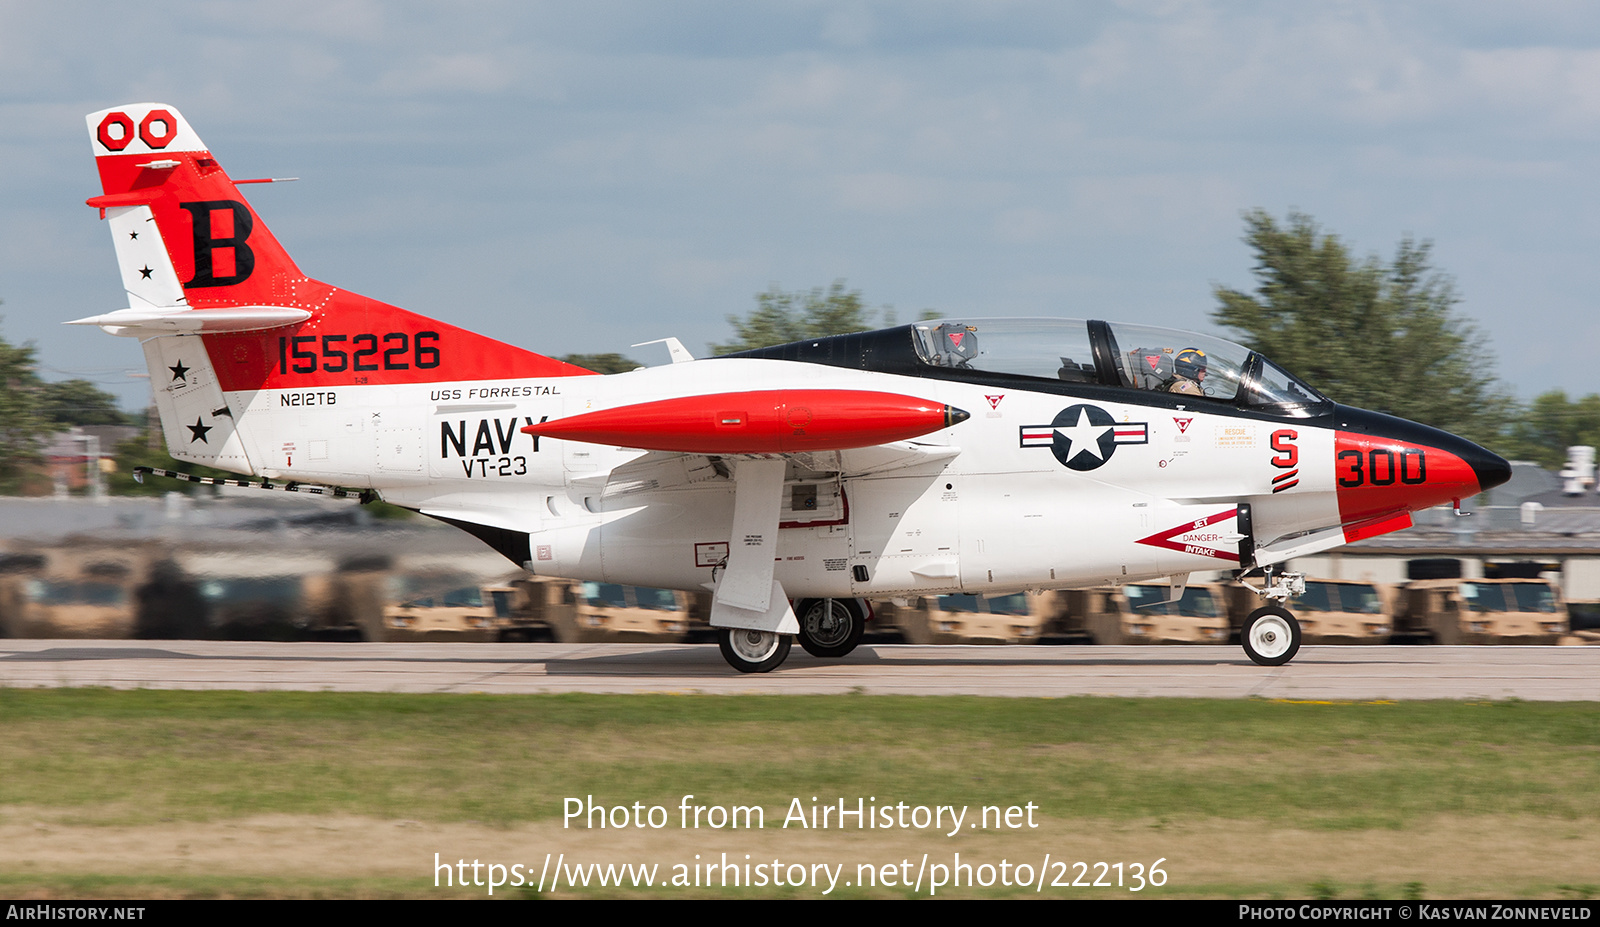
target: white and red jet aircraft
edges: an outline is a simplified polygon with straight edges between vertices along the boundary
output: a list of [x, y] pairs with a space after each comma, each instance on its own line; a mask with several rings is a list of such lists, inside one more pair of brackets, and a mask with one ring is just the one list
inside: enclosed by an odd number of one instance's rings
[[951, 319], [823, 338], [698, 361], [667, 338], [673, 363], [607, 377], [309, 279], [283, 250], [210, 152], [173, 106], [140, 102], [90, 114], [86, 121], [104, 193], [87, 201], [108, 221], [130, 307], [74, 322], [141, 339], [171, 455], [295, 488], [348, 487], [462, 527], [536, 575], [714, 592], [711, 616], [727, 661], [740, 671], [770, 671], [786, 658], [793, 635], [816, 656], [843, 656], [857, 644], [868, 616], [865, 597], [1008, 592], [1168, 579], [1177, 595], [1191, 571], [1229, 570], [1266, 579], [1258, 590], [1269, 600], [1243, 628], [1243, 648], [1257, 664], [1281, 665], [1298, 651], [1300, 626], [1282, 604], [1303, 587], [1297, 575], [1274, 570], [1286, 560], [1410, 526], [1411, 512], [1478, 493], [1509, 478], [1508, 462], [1480, 447], [1431, 427], [1335, 404], [1260, 354], [1217, 338], [1139, 325], [1057, 319]]

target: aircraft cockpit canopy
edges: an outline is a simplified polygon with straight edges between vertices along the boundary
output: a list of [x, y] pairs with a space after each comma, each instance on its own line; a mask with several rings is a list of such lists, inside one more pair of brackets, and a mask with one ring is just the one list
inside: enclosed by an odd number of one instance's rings
[[1187, 397], [1279, 415], [1309, 417], [1324, 414], [1333, 405], [1312, 387], [1251, 349], [1222, 339], [1173, 329], [1102, 321], [1046, 318], [976, 319], [951, 318], [918, 322], [887, 329], [821, 337], [745, 351], [725, 356], [803, 362], [905, 375], [1001, 384], [1026, 377], [1026, 388], [1081, 395], [1107, 389], [1169, 394], [1174, 405], [1185, 403]]
[[1223, 339], [1177, 330], [1131, 324], [1059, 319], [1009, 319], [964, 321], [951, 318], [913, 324], [913, 339], [920, 361], [928, 366], [1177, 394], [1243, 406], [1305, 411], [1329, 402], [1313, 388], [1254, 351]]

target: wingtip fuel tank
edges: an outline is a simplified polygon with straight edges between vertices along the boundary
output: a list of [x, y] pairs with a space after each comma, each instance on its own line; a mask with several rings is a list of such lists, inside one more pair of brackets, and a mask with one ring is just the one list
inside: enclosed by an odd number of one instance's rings
[[971, 414], [953, 406], [899, 394], [863, 390], [818, 389], [814, 390], [774, 390], [692, 396], [625, 405], [526, 426], [521, 431], [537, 436], [649, 450], [721, 454], [783, 453], [857, 448], [916, 438], [966, 421]]

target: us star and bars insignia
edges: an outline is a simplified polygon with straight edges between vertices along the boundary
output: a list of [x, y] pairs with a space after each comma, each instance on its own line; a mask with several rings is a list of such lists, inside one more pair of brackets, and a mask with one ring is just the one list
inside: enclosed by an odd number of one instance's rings
[[1019, 428], [1020, 447], [1049, 447], [1056, 458], [1062, 465], [1077, 471], [1094, 470], [1108, 462], [1118, 445], [1148, 444], [1148, 423], [1116, 422], [1108, 412], [1096, 406], [1080, 404], [1063, 409], [1049, 425], [1026, 425]]

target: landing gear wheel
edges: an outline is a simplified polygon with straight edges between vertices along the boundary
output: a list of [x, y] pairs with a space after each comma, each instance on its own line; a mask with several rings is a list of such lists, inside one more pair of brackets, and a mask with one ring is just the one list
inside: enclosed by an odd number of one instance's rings
[[800, 629], [798, 637], [801, 645], [807, 653], [820, 658], [836, 658], [845, 656], [857, 647], [864, 633], [866, 619], [853, 599], [836, 598], [832, 599], [808, 599], [801, 602], [798, 611]]
[[770, 672], [785, 661], [791, 647], [792, 637], [771, 632], [742, 629], [720, 628], [718, 632], [719, 647], [724, 658], [734, 669], [746, 673]]
[[1302, 633], [1298, 622], [1290, 612], [1278, 606], [1268, 605], [1254, 611], [1246, 618], [1241, 634], [1243, 648], [1252, 661], [1262, 666], [1278, 666], [1289, 662], [1297, 653], [1301, 645]]

